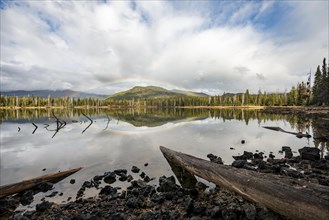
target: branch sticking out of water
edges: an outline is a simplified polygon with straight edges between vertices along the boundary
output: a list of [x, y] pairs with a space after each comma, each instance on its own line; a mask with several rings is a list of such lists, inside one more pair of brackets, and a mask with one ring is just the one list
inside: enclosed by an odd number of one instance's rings
[[33, 135], [35, 132], [38, 128], [38, 126], [34, 123], [32, 123], [35, 128], [32, 133]]
[[82, 131], [82, 135], [93, 123], [93, 120], [89, 117], [83, 113], [81, 114], [84, 115], [88, 120], [89, 118], [90, 124]]

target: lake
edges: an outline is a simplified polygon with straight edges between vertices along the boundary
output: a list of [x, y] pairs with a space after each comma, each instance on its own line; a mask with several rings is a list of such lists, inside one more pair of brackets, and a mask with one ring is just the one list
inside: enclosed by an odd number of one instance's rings
[[[163, 146], [209, 160], [206, 155], [210, 153], [220, 156], [225, 164], [231, 164], [233, 160], [232, 156], [241, 154], [245, 151], [263, 152], [267, 157], [271, 151], [278, 158], [285, 156], [279, 152], [282, 146], [291, 146], [294, 155], [298, 155], [298, 149], [307, 146], [319, 146], [322, 150], [322, 154], [326, 153], [325, 144], [316, 142], [312, 138], [308, 139], [304, 138], [300, 139], [293, 135], [266, 129], [261, 126], [271, 126], [280, 127], [284, 130], [298, 132], [307, 132], [314, 136], [314, 124], [312, 120], [294, 115], [266, 114], [259, 110], [225, 109], [165, 109], [161, 110], [153, 109], [127, 109], [115, 110], [93, 109], [86, 110], [76, 109], [52, 110], [40, 109], [38, 110], [0, 110], [1, 124], [1, 174], [0, 185], [8, 184], [54, 172], [82, 166], [82, 170], [56, 184], [53, 191], [63, 192], [63, 196], [56, 196], [46, 200], [58, 202], [64, 202], [69, 197], [75, 198], [78, 190], [85, 180], [90, 180], [96, 175], [117, 169], [128, 169], [129, 174], [133, 165], [137, 166], [150, 177], [155, 179], [151, 183], [158, 184], [158, 178], [163, 175], [173, 175], [170, 167], [160, 151], [158, 146]], [[93, 196], [97, 193], [94, 189], [86, 192], [86, 196]], [[126, 187], [126, 185], [117, 180], [114, 186]], [[35, 196], [36, 201], [42, 198], [45, 194], [40, 193]], [[75, 184], [70, 184], [70, 179], [75, 179]], [[134, 178], [138, 179], [138, 174], [134, 174]], [[46, 195], [52, 193], [47, 191]], [[92, 120], [92, 125], [88, 117]]]

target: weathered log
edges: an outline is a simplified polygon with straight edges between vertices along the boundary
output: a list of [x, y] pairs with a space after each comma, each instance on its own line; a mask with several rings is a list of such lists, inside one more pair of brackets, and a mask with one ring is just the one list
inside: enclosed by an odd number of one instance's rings
[[179, 152], [177, 152], [161, 146], [160, 149], [167, 160], [183, 168], [191, 173], [200, 177], [217, 185], [228, 189], [237, 193], [246, 199], [255, 203], [262, 207], [264, 206], [282, 215], [292, 219], [329, 219], [329, 187], [316, 184], [301, 180], [295, 180], [291, 178], [264, 173], [243, 169], [238, 169], [230, 166], [217, 164]]
[[309, 138], [313, 137], [312, 136], [306, 132], [306, 134], [305, 134], [301, 132], [292, 132], [286, 131], [283, 129], [279, 127], [263, 126], [263, 128], [269, 129], [271, 130], [278, 131], [290, 134], [296, 135], [296, 137], [300, 138], [304, 137]]
[[62, 171], [55, 173], [51, 173], [46, 175], [31, 179], [12, 184], [4, 185], [5, 186], [0, 186], [0, 198], [18, 193], [32, 188], [42, 183], [48, 182], [52, 183], [56, 183], [82, 169], [82, 167], [78, 167], [80, 168], [69, 169], [71, 170]]

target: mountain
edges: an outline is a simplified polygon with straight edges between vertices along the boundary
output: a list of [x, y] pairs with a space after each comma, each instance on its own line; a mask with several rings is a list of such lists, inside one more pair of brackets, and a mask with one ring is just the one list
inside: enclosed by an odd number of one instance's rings
[[27, 96], [32, 96], [46, 98], [49, 96], [56, 98], [64, 97], [83, 98], [95, 98], [104, 99], [109, 96], [91, 93], [86, 93], [78, 91], [68, 90], [35, 90], [31, 91], [21, 90], [16, 90], [14, 91], [7, 91], [5, 92], [1, 91], [1, 95], [10, 96], [16, 96], [20, 97]]
[[160, 87], [152, 86], [148, 86], [144, 87], [140, 86], [136, 86], [131, 89], [117, 93], [114, 94], [108, 97], [108, 99], [118, 99], [116, 100], [123, 99], [129, 100], [134, 99], [148, 99], [165, 98], [176, 97], [197, 96], [205, 96], [198, 93], [181, 91], [179, 90], [180, 92], [165, 89]]

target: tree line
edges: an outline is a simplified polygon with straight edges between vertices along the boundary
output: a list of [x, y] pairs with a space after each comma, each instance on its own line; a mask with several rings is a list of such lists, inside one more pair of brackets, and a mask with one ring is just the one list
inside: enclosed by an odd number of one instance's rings
[[289, 92], [279, 93], [269, 93], [259, 90], [257, 94], [250, 94], [248, 89], [243, 93], [233, 94], [229, 93], [225, 93], [222, 95], [203, 97], [191, 97], [187, 96], [166, 98], [151, 99], [123, 100], [106, 99], [104, 100], [96, 98], [73, 98], [71, 97], [55, 98], [48, 96], [48, 98], [44, 98], [32, 96], [21, 97], [13, 96], [6, 96], [0, 95], [0, 107], [76, 107], [74, 106], [93, 107], [107, 106], [118, 107], [152, 107], [163, 108], [183, 106], [295, 106], [318, 105], [329, 105], [329, 68], [324, 57], [322, 67], [318, 66], [315, 73], [313, 86], [311, 86], [311, 72], [306, 82], [303, 81], [292, 87]]

